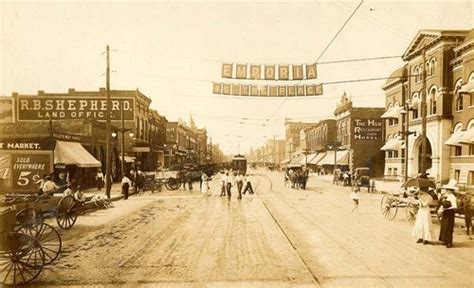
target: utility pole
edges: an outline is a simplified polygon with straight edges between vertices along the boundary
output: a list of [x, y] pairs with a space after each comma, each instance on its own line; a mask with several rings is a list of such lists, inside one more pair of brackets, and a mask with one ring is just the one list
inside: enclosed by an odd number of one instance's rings
[[427, 121], [426, 117], [427, 111], [426, 96], [427, 98], [426, 87], [426, 70], [425, 63], [426, 59], [425, 58], [426, 48], [423, 48], [422, 53], [422, 94], [421, 103], [422, 129], [422, 133], [421, 138], [422, 136], [421, 151], [421, 158], [420, 169], [421, 173], [425, 173], [427, 168], [426, 165], [426, 129]]
[[276, 158], [276, 135], [273, 135], [273, 168], [275, 168], [276, 164], [275, 162]]
[[124, 170], [125, 160], [125, 154], [124, 150], [125, 144], [125, 138], [124, 140], [125, 135], [124, 118], [124, 101], [122, 101], [121, 104], [121, 155], [121, 179], [123, 179], [123, 177], [125, 174]]
[[105, 181], [106, 185], [106, 195], [110, 200], [111, 184], [112, 186], [111, 179], [111, 162], [112, 158], [111, 151], [111, 130], [110, 107], [110, 68], [109, 49], [109, 45], [107, 45], [106, 50], [106, 177]]

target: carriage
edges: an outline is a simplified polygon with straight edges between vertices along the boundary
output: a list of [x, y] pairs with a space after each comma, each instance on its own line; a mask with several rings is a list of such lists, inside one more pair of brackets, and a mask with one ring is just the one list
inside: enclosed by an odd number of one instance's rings
[[[420, 187], [428, 188], [434, 200], [430, 206], [431, 214], [441, 220], [440, 216], [437, 212], [440, 206], [441, 200], [441, 194], [436, 192], [438, 190], [434, 182], [428, 179], [420, 178], [413, 178], [404, 183], [402, 188], [407, 189], [402, 193], [387, 193], [382, 197], [380, 206], [382, 214], [387, 220], [393, 220], [396, 216], [399, 208], [406, 208], [405, 212], [407, 220], [412, 223], [416, 220], [416, 216], [419, 208], [418, 203], [417, 190], [412, 187], [422, 188]], [[472, 201], [472, 193], [463, 191], [461, 192], [454, 192], [457, 199], [456, 217], [464, 220], [468, 235], [472, 226], [472, 214], [474, 210], [474, 201]]]
[[30, 209], [19, 211], [15, 206], [1, 207], [0, 210], [0, 283], [6, 285], [23, 285], [32, 281], [41, 273], [45, 265], [49, 265], [59, 256], [62, 247], [62, 243], [60, 235], [53, 227], [46, 223], [35, 214], [36, 210]]

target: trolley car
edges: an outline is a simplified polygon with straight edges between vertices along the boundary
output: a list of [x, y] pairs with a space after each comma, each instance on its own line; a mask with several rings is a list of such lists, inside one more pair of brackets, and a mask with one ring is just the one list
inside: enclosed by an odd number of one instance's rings
[[231, 167], [234, 171], [238, 171], [242, 174], [246, 174], [247, 170], [247, 161], [245, 157], [245, 156], [239, 154], [234, 156], [231, 162]]

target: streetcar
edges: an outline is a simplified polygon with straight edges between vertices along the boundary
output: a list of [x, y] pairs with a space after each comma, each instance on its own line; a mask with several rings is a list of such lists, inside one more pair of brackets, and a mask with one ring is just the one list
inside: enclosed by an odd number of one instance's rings
[[247, 161], [245, 157], [245, 156], [239, 154], [234, 156], [231, 162], [231, 167], [234, 171], [238, 171], [242, 174], [246, 174], [247, 170]]

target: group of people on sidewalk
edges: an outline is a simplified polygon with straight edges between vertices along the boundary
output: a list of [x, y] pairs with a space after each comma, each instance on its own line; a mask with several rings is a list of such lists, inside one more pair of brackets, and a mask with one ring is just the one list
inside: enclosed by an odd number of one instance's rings
[[456, 197], [453, 193], [457, 187], [446, 184], [443, 188], [443, 192], [439, 200], [436, 193], [432, 193], [425, 187], [420, 188], [420, 191], [418, 197], [418, 211], [416, 217], [415, 224], [411, 235], [416, 238], [418, 243], [431, 244], [433, 240], [433, 227], [431, 217], [431, 212], [430, 205], [436, 200], [441, 201], [437, 213], [442, 215], [439, 235], [438, 240], [448, 248], [453, 247], [453, 236], [455, 217], [455, 212], [458, 207]]
[[225, 170], [220, 171], [221, 186], [221, 190], [220, 197], [227, 196], [229, 200], [232, 196], [232, 187], [236, 187], [238, 195], [237, 199], [242, 199], [242, 195], [247, 193], [254, 194], [254, 191], [251, 182], [250, 176], [239, 171], [235, 172], [231, 169]]

